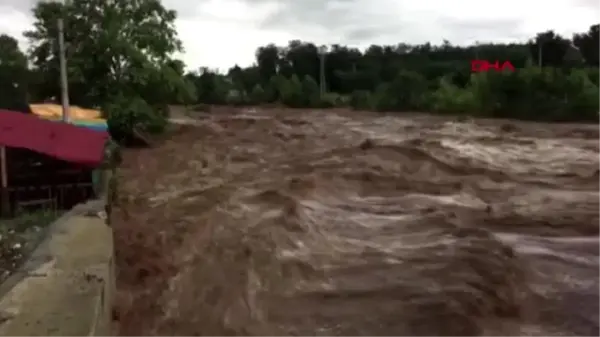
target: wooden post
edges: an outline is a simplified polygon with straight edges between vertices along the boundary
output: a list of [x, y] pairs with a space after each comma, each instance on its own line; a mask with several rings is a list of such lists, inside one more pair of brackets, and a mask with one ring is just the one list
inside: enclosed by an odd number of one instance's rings
[[10, 212], [10, 207], [8, 187], [7, 157], [6, 156], [6, 146], [0, 146], [0, 172], [1, 176], [0, 185], [0, 196], [1, 200], [0, 211], [0, 217], [8, 217]]

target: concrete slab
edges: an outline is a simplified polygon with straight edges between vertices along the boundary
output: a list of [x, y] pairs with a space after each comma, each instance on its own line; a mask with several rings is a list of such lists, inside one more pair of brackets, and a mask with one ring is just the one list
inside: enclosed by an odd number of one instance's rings
[[0, 286], [0, 335], [27, 335], [31, 336], [48, 335], [110, 335], [110, 330], [112, 297], [114, 286], [112, 230], [105, 223], [104, 219], [94, 216], [87, 216], [79, 209], [74, 209], [62, 217], [51, 226], [46, 238], [21, 270]]

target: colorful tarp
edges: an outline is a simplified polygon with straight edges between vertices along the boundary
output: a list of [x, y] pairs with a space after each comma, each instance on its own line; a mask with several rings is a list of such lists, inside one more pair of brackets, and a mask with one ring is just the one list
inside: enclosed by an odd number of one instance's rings
[[92, 167], [97, 167], [103, 162], [105, 145], [109, 137], [107, 131], [95, 131], [66, 123], [60, 123], [38, 117], [34, 115], [15, 112], [0, 109], [0, 145], [11, 147], [27, 149], [66, 161]]
[[[30, 104], [30, 108], [33, 113], [37, 115], [42, 117], [55, 118], [59, 119], [62, 118], [62, 106], [57, 104]], [[101, 114], [100, 110], [86, 109], [75, 106], [69, 106], [69, 118], [77, 120], [95, 120], [99, 119], [102, 120]]]
[[[81, 126], [95, 130], [104, 131], [108, 129], [107, 124], [105, 119], [101, 118], [102, 113], [98, 110], [86, 109], [75, 106], [69, 106], [69, 123], [79, 126]], [[30, 107], [32, 113], [42, 118], [57, 121], [62, 121], [62, 106], [55, 104], [31, 104]]]
[[[68, 122], [68, 123], [81, 127], [85, 127], [93, 130], [100, 131], [107, 131], [108, 127], [106, 121], [102, 120], [78, 120], [70, 118]], [[57, 122], [63, 122], [62, 119], [51, 117], [53, 118], [41, 117], [40, 115], [40, 118]]]

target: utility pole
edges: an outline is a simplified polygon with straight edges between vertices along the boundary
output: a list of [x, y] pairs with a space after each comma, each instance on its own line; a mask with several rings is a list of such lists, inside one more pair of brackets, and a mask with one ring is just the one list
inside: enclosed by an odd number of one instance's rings
[[324, 97], [326, 90], [325, 68], [325, 58], [327, 51], [327, 47], [323, 45], [319, 48], [320, 62], [320, 89], [321, 97]]
[[59, 50], [60, 72], [60, 82], [61, 90], [62, 98], [61, 96], [62, 108], [62, 118], [63, 122], [69, 122], [69, 105], [68, 82], [67, 74], [66, 57], [64, 37], [64, 21], [62, 17], [58, 19], [57, 27], [58, 25], [58, 44]]
[[542, 43], [540, 39], [538, 42], [538, 67], [541, 68], [542, 68], [542, 58], [543, 54], [542, 47]]

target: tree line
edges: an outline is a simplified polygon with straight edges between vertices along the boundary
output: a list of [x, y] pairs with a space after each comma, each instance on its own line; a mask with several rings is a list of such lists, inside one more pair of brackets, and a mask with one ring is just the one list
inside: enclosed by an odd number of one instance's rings
[[[586, 32], [566, 38], [551, 31], [539, 33], [526, 43], [500, 44], [483, 44], [468, 46], [455, 46], [446, 40], [440, 47], [431, 44], [411, 45], [403, 43], [386, 46], [372, 45], [364, 51], [341, 45], [330, 46], [325, 49], [310, 42], [290, 41], [287, 46], [266, 45], [256, 50], [256, 63], [249, 67], [234, 66], [224, 75], [204, 67], [185, 76], [194, 85], [198, 103], [247, 105], [278, 102], [295, 108], [350, 106], [359, 109], [385, 111], [422, 111], [547, 121], [596, 121], [598, 117], [598, 74], [599, 25], [594, 25]], [[474, 59], [502, 63], [507, 62], [514, 67], [514, 71], [496, 71], [492, 69], [487, 72], [474, 73], [471, 66]]]
[[[591, 26], [588, 31], [565, 38], [551, 31], [538, 33], [527, 42], [507, 44], [484, 43], [470, 46], [456, 46], [445, 40], [442, 45], [420, 44], [373, 45], [364, 50], [341, 45], [318, 46], [310, 42], [295, 40], [285, 46], [267, 45], [256, 48], [256, 63], [247, 67], [234, 66], [225, 74], [206, 68], [186, 72], [184, 63], [172, 55], [183, 50], [174, 25], [177, 13], [164, 7], [160, 0], [73, 0], [66, 4], [57, 1], [39, 2], [33, 7], [34, 25], [24, 34], [31, 47], [25, 52], [19, 50], [17, 40], [7, 35], [0, 36], [0, 105], [5, 108], [60, 97], [57, 18], [64, 19], [70, 98], [72, 104], [100, 108], [107, 114], [114, 135], [124, 138], [134, 126], [141, 126], [151, 133], [164, 129], [169, 104], [194, 105], [201, 109], [212, 104], [250, 105], [276, 103], [299, 108], [322, 108], [348, 106], [356, 109], [386, 111], [419, 111], [547, 121], [597, 121], [599, 108], [599, 24]], [[472, 72], [472, 60], [510, 62], [515, 71]]]

